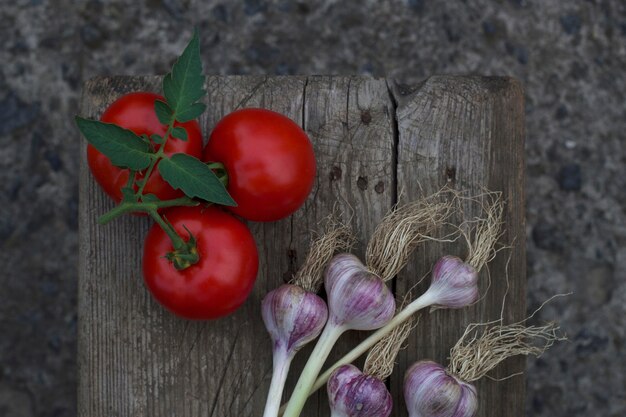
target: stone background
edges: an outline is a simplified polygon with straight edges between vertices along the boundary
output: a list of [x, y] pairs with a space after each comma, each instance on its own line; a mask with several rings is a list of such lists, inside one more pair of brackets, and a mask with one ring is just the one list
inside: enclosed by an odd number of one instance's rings
[[517, 76], [526, 86], [527, 144], [529, 311], [552, 294], [572, 291], [576, 294], [545, 307], [542, 318], [559, 317], [571, 341], [554, 347], [544, 358], [529, 361], [527, 416], [591, 416], [622, 417], [626, 415], [626, 189], [625, 151], [626, 113], [626, 2], [619, 0], [475, 0], [312, 1], [100, 0], [1, 0], [0, 9], [0, 266], [0, 417], [63, 417], [76, 415], [75, 396], [77, 209], [78, 134], [72, 121], [83, 80], [99, 74], [164, 74], [189, 38], [193, 25], [200, 27], [205, 71], [212, 74], [367, 74], [392, 76], [410, 84], [436, 73], [473, 73]]

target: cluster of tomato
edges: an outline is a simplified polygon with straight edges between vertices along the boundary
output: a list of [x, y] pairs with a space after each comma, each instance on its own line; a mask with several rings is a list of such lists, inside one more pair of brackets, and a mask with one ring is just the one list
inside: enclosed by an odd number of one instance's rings
[[[231, 313], [245, 301], [253, 287], [258, 269], [258, 254], [254, 239], [248, 228], [237, 216], [250, 221], [275, 221], [290, 215], [302, 205], [311, 191], [315, 177], [316, 165], [312, 145], [304, 131], [290, 119], [278, 113], [262, 109], [242, 109], [229, 114], [217, 123], [204, 147], [199, 123], [195, 120], [177, 124], [187, 131], [187, 141], [171, 137], [165, 145], [164, 154], [186, 153], [207, 162], [221, 162], [224, 166], [228, 177], [227, 190], [238, 206], [227, 208], [231, 213], [220, 207], [203, 204], [193, 207], [175, 207], [164, 210], [161, 214], [174, 228], [180, 236], [194, 236], [200, 261], [182, 270], [177, 270], [165, 256], [172, 250], [172, 244], [166, 233], [157, 225], [153, 225], [145, 238], [143, 256], [143, 274], [146, 286], [160, 303], [175, 314], [190, 319], [212, 319]], [[110, 105], [102, 115], [101, 121], [115, 124], [130, 130], [139, 135], [164, 135], [167, 129], [158, 119], [154, 109], [154, 101], [164, 99], [155, 93], [128, 93]], [[90, 145], [88, 149], [88, 162], [92, 173], [105, 192], [117, 202], [123, 200], [122, 188], [128, 183], [129, 171], [113, 165], [107, 157]], [[146, 181], [144, 192], [165, 200], [183, 197], [182, 191], [172, 188], [155, 169]]]

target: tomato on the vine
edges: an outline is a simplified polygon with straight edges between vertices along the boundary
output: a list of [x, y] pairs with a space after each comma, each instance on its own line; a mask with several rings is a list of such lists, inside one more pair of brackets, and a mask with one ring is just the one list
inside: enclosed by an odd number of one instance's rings
[[189, 232], [195, 237], [200, 262], [178, 271], [165, 255], [173, 250], [171, 241], [165, 232], [156, 224], [151, 227], [145, 239], [143, 257], [143, 274], [146, 285], [156, 299], [166, 308], [179, 316], [190, 319], [212, 319], [224, 316], [236, 310], [246, 299], [253, 287], [258, 269], [258, 254], [254, 239], [246, 225], [228, 213], [214, 206], [206, 208], [198, 207], [177, 207], [163, 212], [164, 217], [169, 221], [180, 236], [188, 236]]
[[[165, 135], [167, 126], [159, 122], [154, 109], [154, 101], [164, 99], [161, 95], [145, 92], [136, 92], [124, 95], [112, 103], [105, 111], [101, 117], [101, 122], [112, 123], [130, 130], [139, 135], [146, 134], [149, 138], [152, 134]], [[122, 200], [122, 188], [128, 183], [129, 170], [114, 166], [108, 158], [91, 145], [88, 145], [87, 156], [90, 169], [96, 180], [106, 193], [118, 203]], [[185, 123], [176, 123], [175, 126], [183, 127], [187, 132], [187, 141], [170, 137], [165, 146], [165, 154], [184, 153], [200, 158], [202, 151], [202, 137], [199, 123], [195, 120]], [[143, 190], [143, 194], [153, 194], [163, 201], [184, 196], [182, 191], [173, 189], [161, 176], [156, 168], [151, 174]], [[141, 179], [143, 174], [137, 173], [137, 179]], [[159, 145], [154, 145], [157, 150]]]
[[315, 179], [316, 165], [313, 147], [308, 137], [301, 127], [286, 116], [269, 110], [248, 108], [236, 111], [227, 115], [217, 123], [204, 150], [203, 161], [222, 162], [228, 174], [228, 191], [238, 205], [228, 209], [236, 214], [253, 221], [275, 221], [290, 215], [302, 205], [311, 191]]

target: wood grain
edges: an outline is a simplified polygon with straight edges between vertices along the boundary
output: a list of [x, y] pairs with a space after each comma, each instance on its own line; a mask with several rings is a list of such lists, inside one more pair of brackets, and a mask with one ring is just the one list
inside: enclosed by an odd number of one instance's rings
[[[142, 285], [140, 260], [143, 237], [149, 225], [148, 219], [126, 217], [106, 226], [97, 226], [96, 217], [113, 206], [91, 178], [83, 157], [80, 170], [79, 361], [78, 415], [82, 417], [143, 416], [201, 416], [261, 416], [271, 372], [271, 348], [260, 318], [260, 299], [270, 290], [290, 278], [305, 257], [312, 233], [332, 211], [351, 223], [361, 240], [354, 251], [362, 257], [367, 237], [403, 189], [405, 200], [433, 191], [451, 179], [458, 188], [477, 190], [480, 185], [503, 191], [508, 201], [506, 242], [518, 238], [511, 255], [506, 319], [519, 319], [525, 311], [525, 272], [523, 198], [523, 96], [518, 83], [506, 78], [434, 77], [415, 88], [400, 87], [386, 80], [363, 77], [207, 77], [208, 110], [200, 120], [205, 136], [222, 116], [240, 107], [263, 107], [282, 112], [303, 126], [314, 143], [318, 166], [315, 188], [303, 208], [289, 218], [272, 224], [249, 224], [259, 247], [260, 270], [253, 294], [237, 313], [222, 320], [200, 323], [177, 319], [154, 302]], [[395, 402], [394, 416], [406, 415], [399, 387], [405, 367], [423, 354], [442, 361], [466, 322], [498, 317], [504, 288], [501, 277], [507, 260], [501, 257], [491, 265], [492, 286], [484, 302], [466, 311], [425, 314], [407, 349], [399, 358], [398, 372], [389, 380]], [[96, 118], [115, 99], [128, 91], [159, 90], [159, 77], [106, 77], [86, 82], [81, 103], [81, 116]], [[523, 415], [523, 376], [500, 383], [480, 382], [481, 415]], [[442, 250], [463, 251], [460, 246], [426, 245], [393, 285], [400, 296], [407, 290], [414, 277], [427, 271]], [[302, 416], [326, 416], [329, 412], [324, 392], [312, 398]], [[289, 393], [311, 347], [299, 352], [286, 385]], [[354, 333], [343, 336], [331, 359], [336, 358], [365, 335]], [[523, 368], [523, 360], [511, 360], [495, 374], [502, 376]], [[81, 140], [83, 155], [87, 145]]]

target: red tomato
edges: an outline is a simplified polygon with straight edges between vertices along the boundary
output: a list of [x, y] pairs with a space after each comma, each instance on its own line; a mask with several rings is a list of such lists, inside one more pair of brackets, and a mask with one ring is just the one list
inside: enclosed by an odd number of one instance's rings
[[239, 206], [228, 209], [237, 214], [251, 221], [274, 221], [290, 215], [304, 203], [313, 186], [316, 170], [316, 164], [312, 144], [304, 131], [294, 122], [285, 116], [275, 112], [263, 109], [242, 109], [229, 114], [219, 121], [212, 133], [203, 155], [204, 161], [223, 162], [228, 174], [228, 191]]
[[[137, 92], [124, 95], [111, 104], [101, 117], [101, 121], [115, 124], [131, 130], [138, 135], [145, 134], [149, 136], [153, 134], [164, 135], [167, 127], [159, 122], [154, 109], [154, 102], [164, 98], [156, 94], [144, 92]], [[91, 145], [88, 145], [87, 154], [89, 167], [96, 180], [107, 194], [117, 202], [121, 201], [122, 197], [121, 189], [126, 185], [128, 180], [129, 170], [119, 168], [111, 164], [110, 160]], [[202, 137], [200, 127], [197, 121], [192, 121], [181, 124], [175, 124], [186, 129], [189, 140], [184, 141], [170, 137], [166, 145], [165, 152], [168, 156], [174, 153], [185, 153], [200, 158], [202, 151]], [[182, 191], [173, 189], [160, 175], [155, 167], [144, 189], [144, 194], [154, 194], [162, 200], [177, 198], [184, 195]], [[142, 177], [139, 173], [138, 179]]]
[[213, 319], [229, 314], [238, 308], [246, 299], [253, 287], [258, 269], [258, 255], [254, 239], [247, 227], [233, 216], [213, 206], [208, 208], [194, 207], [177, 207], [165, 211], [164, 215], [171, 223], [180, 236], [188, 236], [187, 228], [197, 240], [197, 249], [200, 256], [199, 262], [183, 270], [178, 270], [164, 256], [173, 249], [170, 239], [162, 229], [156, 224], [151, 227], [144, 242], [143, 265], [144, 280], [149, 290], [162, 305], [179, 316], [190, 319]]

